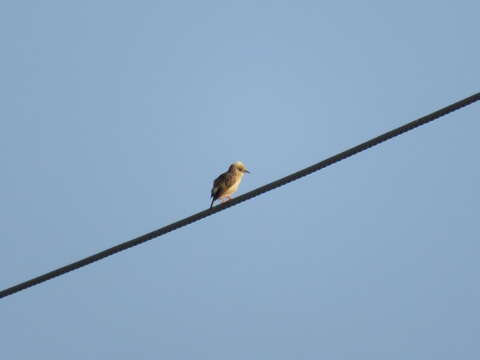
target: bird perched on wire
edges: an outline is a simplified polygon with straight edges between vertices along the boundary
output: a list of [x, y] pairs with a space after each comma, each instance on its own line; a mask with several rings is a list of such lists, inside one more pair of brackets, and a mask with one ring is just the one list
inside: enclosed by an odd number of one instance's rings
[[214, 201], [218, 199], [222, 200], [227, 201], [231, 199], [231, 195], [237, 190], [240, 183], [245, 173], [250, 173], [242, 162], [238, 161], [229, 166], [228, 171], [224, 173], [219, 176], [214, 180], [213, 187], [211, 191], [212, 202], [210, 208], [212, 208]]

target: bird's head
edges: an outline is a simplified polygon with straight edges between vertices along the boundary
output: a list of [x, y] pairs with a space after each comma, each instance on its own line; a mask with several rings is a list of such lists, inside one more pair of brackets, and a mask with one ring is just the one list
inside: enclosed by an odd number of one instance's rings
[[250, 173], [246, 168], [244, 164], [242, 162], [238, 161], [237, 161], [230, 166], [229, 170], [236, 170], [241, 172], [242, 173]]

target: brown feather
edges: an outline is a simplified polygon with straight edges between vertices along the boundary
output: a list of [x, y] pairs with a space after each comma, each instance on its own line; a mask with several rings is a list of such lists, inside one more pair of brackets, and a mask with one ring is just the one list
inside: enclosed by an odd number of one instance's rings
[[227, 172], [220, 175], [220, 176], [215, 179], [213, 188], [212, 189], [211, 195], [215, 200], [222, 196], [224, 192], [234, 184], [236, 179], [234, 174], [230, 173], [231, 172]]

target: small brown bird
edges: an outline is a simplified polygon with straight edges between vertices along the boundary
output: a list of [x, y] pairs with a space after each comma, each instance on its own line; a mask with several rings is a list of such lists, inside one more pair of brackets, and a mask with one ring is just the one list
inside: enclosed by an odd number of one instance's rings
[[222, 200], [227, 201], [231, 199], [231, 195], [237, 190], [240, 183], [243, 177], [244, 173], [250, 173], [242, 162], [238, 161], [232, 164], [231, 164], [227, 172], [224, 173], [215, 179], [211, 193], [212, 200], [210, 208], [212, 208], [214, 201], [218, 199]]

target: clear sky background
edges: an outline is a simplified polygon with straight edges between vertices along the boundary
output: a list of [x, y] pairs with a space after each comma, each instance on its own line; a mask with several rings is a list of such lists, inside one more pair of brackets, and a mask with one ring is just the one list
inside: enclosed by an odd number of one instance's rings
[[[1, 67], [0, 148], [1, 173], [0, 202], [0, 285], [2, 289], [208, 208], [212, 180], [238, 159], [253, 172], [245, 177], [238, 194], [253, 189], [479, 91], [480, 34], [479, 1], [44, 1], [3, 1], [0, 6]], [[0, 339], [2, 359], [422, 359], [480, 359], [480, 310], [479, 150], [480, 104], [475, 104], [326, 169], [182, 229], [53, 280], [0, 300]]]

